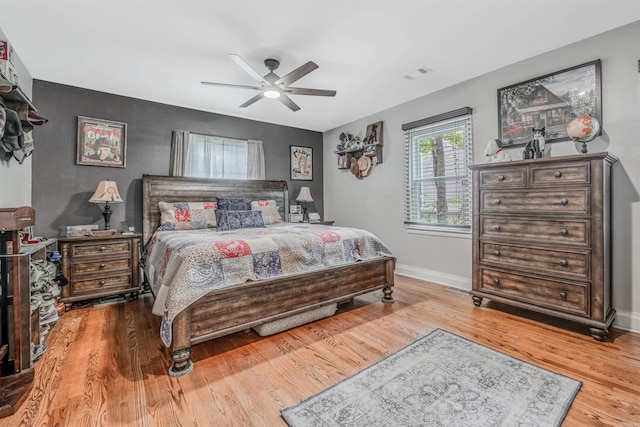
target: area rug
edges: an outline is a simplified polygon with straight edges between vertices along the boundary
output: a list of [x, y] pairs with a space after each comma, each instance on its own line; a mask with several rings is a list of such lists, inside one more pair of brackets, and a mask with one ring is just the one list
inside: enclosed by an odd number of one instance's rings
[[519, 360], [441, 329], [436, 329], [431, 333], [379, 362], [298, 404], [282, 410], [281, 415], [291, 427], [328, 426], [370, 427], [375, 426], [510, 426], [560, 426], [582, 384], [578, 381]]

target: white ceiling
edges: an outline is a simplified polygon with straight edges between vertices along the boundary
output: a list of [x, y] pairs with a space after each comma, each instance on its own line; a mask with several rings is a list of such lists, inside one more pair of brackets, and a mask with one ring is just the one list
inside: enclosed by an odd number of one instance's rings
[[[169, 104], [317, 131], [325, 131], [499, 68], [640, 19], [640, 0], [218, 0], [184, 1], [142, 0], [132, 1], [104, 0], [62, 1], [0, 0], [0, 25], [33, 78]], [[293, 113], [277, 100], [264, 99], [246, 108], [237, 107], [258, 92], [201, 85], [202, 80], [248, 85], [256, 82], [226, 55], [236, 52], [262, 74], [268, 73], [262, 62], [269, 57], [282, 62], [276, 73], [282, 76], [312, 59], [320, 67], [291, 86], [337, 90], [336, 98], [290, 95], [302, 110]], [[406, 80], [403, 76], [424, 65], [433, 71], [415, 80]]]

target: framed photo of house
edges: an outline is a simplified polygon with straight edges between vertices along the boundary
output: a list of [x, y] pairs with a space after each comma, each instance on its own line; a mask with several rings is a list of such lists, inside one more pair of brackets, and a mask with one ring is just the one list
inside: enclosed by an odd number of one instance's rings
[[378, 122], [374, 123], [367, 126], [365, 135], [364, 140], [365, 145], [372, 145], [376, 144], [383, 145], [383, 121]]
[[585, 115], [594, 117], [602, 124], [601, 64], [600, 59], [502, 88], [497, 90], [498, 106], [498, 128], [501, 141], [506, 145], [524, 144], [531, 140], [533, 129], [545, 128], [546, 142], [569, 140], [566, 129], [567, 125], [576, 117]]
[[77, 164], [82, 165], [117, 167], [124, 168], [126, 165], [126, 153], [127, 127], [126, 123], [80, 116], [78, 116], [77, 143]]
[[290, 180], [313, 180], [313, 151], [311, 147], [303, 147], [290, 145]]

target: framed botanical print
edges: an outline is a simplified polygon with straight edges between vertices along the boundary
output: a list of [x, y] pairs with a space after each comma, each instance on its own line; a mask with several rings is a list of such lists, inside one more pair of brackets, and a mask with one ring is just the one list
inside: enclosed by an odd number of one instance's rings
[[77, 164], [82, 165], [102, 166], [111, 167], [119, 167], [124, 168], [126, 164], [127, 125], [124, 123], [100, 119], [78, 116], [77, 143]]
[[313, 168], [312, 147], [292, 146], [290, 148], [290, 180], [313, 180]]

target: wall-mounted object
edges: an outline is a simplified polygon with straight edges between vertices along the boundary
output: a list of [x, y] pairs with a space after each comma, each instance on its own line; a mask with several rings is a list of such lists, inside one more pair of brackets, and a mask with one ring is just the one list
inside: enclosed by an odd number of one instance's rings
[[127, 127], [126, 123], [78, 116], [77, 145], [77, 164], [84, 165], [116, 167], [124, 168], [126, 165], [126, 153]]
[[365, 136], [361, 141], [359, 137], [344, 132], [340, 134], [340, 141], [335, 152], [338, 160], [338, 169], [350, 170], [355, 177], [360, 178], [368, 177], [374, 166], [383, 162], [383, 132], [383, 122], [380, 121], [367, 126]]
[[313, 180], [313, 151], [312, 147], [303, 147], [290, 145], [290, 180]]
[[601, 86], [601, 60], [594, 61], [498, 89], [498, 127], [500, 141], [513, 145], [528, 143], [533, 128], [539, 129], [544, 127], [546, 131], [546, 142], [569, 140], [566, 127], [577, 116], [588, 115], [601, 120], [602, 105]]

